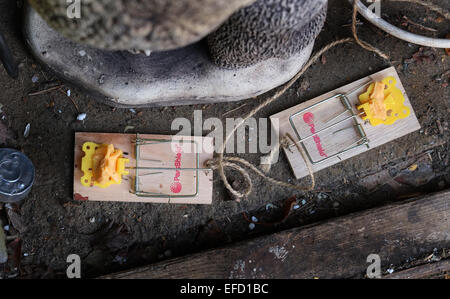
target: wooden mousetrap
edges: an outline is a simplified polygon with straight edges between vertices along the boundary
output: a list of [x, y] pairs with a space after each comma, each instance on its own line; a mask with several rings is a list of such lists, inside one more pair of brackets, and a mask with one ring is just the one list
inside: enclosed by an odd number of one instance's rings
[[[75, 136], [74, 169], [74, 200], [135, 202], [168, 203], [191, 204], [212, 204], [213, 170], [204, 167], [205, 162], [213, 157], [213, 139], [208, 137], [201, 137], [183, 136], [180, 141], [180, 136], [138, 134], [101, 133], [92, 133], [76, 132]], [[97, 145], [106, 145], [111, 143], [116, 148], [124, 152], [117, 163], [117, 168], [121, 168], [121, 179], [114, 183], [102, 184], [95, 183], [92, 178], [91, 162], [93, 151], [97, 149]]]
[[[278, 120], [280, 136], [285, 136], [288, 132], [300, 146], [303, 147], [314, 172], [328, 167], [420, 129], [420, 125], [418, 121], [398, 75], [393, 66], [384, 70], [349, 84], [303, 103], [271, 116], [271, 121]], [[386, 88], [394, 98], [390, 95], [385, 99], [386, 107], [390, 108], [388, 116], [384, 122], [367, 119], [369, 112], [367, 108], [368, 103], [361, 103], [377, 81], [386, 83]], [[283, 149], [297, 179], [307, 176], [309, 172], [306, 163], [294, 143]], [[402, 99], [396, 102], [395, 97]]]

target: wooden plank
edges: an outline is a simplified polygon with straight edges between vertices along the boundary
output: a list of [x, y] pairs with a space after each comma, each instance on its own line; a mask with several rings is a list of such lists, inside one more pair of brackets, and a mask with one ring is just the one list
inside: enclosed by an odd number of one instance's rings
[[[131, 161], [126, 167], [136, 167], [136, 161], [135, 144], [136, 134], [92, 133], [77, 132], [75, 136], [74, 165], [74, 198], [78, 200], [105, 201], [140, 202], [190, 204], [212, 204], [212, 190], [213, 170], [198, 170], [199, 179], [198, 192], [196, 196], [184, 198], [177, 198], [176, 195], [188, 195], [195, 194], [197, 190], [196, 170], [181, 170], [178, 178], [182, 189], [173, 191], [171, 187], [176, 174], [176, 170], [139, 170], [140, 184], [143, 191], [173, 195], [173, 198], [140, 197], [129, 192], [134, 190], [135, 169], [129, 169], [130, 175], [123, 176], [121, 185], [112, 185], [106, 188], [82, 186], [80, 179], [84, 175], [81, 169], [81, 160], [83, 156], [82, 146], [85, 142], [90, 141], [101, 144], [112, 144], [124, 152], [124, 156]], [[177, 150], [176, 146], [181, 144], [177, 141], [141, 146], [139, 167], [161, 167], [176, 168]], [[213, 138], [188, 136], [183, 139], [197, 142], [195, 143], [185, 143], [185, 148], [181, 148], [180, 168], [197, 168], [197, 159], [201, 169], [205, 162], [213, 157]], [[161, 135], [139, 134], [140, 138], [164, 140], [173, 140], [174, 136]], [[196, 156], [199, 151], [199, 157]]]
[[450, 191], [445, 191], [406, 202], [365, 211], [334, 219], [315, 225], [285, 231], [243, 242], [224, 248], [209, 251], [119, 273], [108, 275], [102, 278], [192, 278], [196, 279], [207, 278], [211, 279], [218, 278], [333, 278], [363, 277], [369, 265], [366, 261], [368, 254], [379, 254], [382, 267], [401, 264], [410, 257], [416, 257], [432, 251], [435, 248], [445, 248], [450, 246]]
[[450, 259], [445, 259], [447, 260], [442, 260], [438, 262], [430, 263], [417, 266], [404, 270], [391, 274], [384, 276], [383, 279], [413, 279], [436, 278], [440, 278], [444, 277], [450, 273]]
[[[364, 85], [362, 88], [347, 96], [356, 115], [358, 112], [355, 107], [359, 104], [358, 95], [365, 91], [367, 85], [364, 84], [371, 81], [381, 81], [384, 77], [392, 76], [396, 79], [398, 87], [405, 97], [405, 104], [411, 111], [410, 115], [406, 118], [398, 120], [393, 125], [384, 125], [372, 126], [368, 123], [366, 123], [359, 117], [356, 118], [358, 122], [363, 128], [369, 140], [370, 149], [366, 147], [360, 147], [340, 155], [340, 160], [338, 156], [321, 163], [313, 165], [313, 171], [315, 172], [328, 167], [403, 136], [420, 129], [420, 125], [416, 117], [410, 102], [394, 66], [327, 93], [271, 116], [272, 124], [276, 125], [278, 122], [280, 135], [283, 136], [288, 133], [297, 141], [299, 140], [296, 135], [289, 120], [291, 115], [336, 94], [342, 93], [344, 94], [354, 90], [358, 87]], [[336, 153], [352, 144], [358, 140], [357, 130], [351, 128], [352, 122], [349, 120], [338, 125], [331, 130], [318, 134], [320, 141], [318, 146], [318, 141], [311, 138], [304, 144], [315, 162], [325, 157], [325, 155], [331, 156]], [[344, 110], [343, 105], [338, 101], [331, 101], [314, 109], [314, 118], [315, 130], [318, 131], [327, 125], [325, 123]], [[308, 175], [308, 170], [306, 164], [301, 155], [296, 147], [292, 147], [284, 150], [295, 176], [298, 179]], [[302, 138], [311, 135], [311, 129], [302, 118], [303, 114], [293, 118], [294, 124]], [[344, 116], [335, 120], [336, 122], [346, 117]], [[321, 118], [316, 116], [321, 115]]]

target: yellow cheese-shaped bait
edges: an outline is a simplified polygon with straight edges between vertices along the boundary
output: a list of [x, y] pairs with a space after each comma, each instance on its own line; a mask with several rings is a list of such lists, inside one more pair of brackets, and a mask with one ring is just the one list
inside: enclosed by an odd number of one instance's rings
[[[366, 115], [361, 118], [364, 120], [368, 120], [373, 127], [381, 124], [390, 125], [399, 119], [407, 118], [410, 114], [410, 109], [404, 105], [405, 99], [401, 91], [396, 86], [396, 79], [391, 76], [383, 79], [381, 82], [385, 87], [383, 92], [384, 96], [384, 102], [383, 102], [386, 113], [380, 112], [380, 102], [374, 104], [380, 93], [380, 90], [375, 90], [376, 83], [372, 83], [368, 88], [366, 92], [360, 95], [359, 98], [361, 105], [357, 106], [357, 110], [363, 110]], [[382, 84], [378, 84], [378, 89]]]
[[114, 148], [113, 144], [97, 144], [93, 142], [84, 142], [82, 149], [85, 154], [82, 160], [82, 166], [81, 170], [85, 173], [81, 180], [82, 185], [89, 187], [90, 186], [97, 186], [102, 188], [106, 188], [112, 184], [121, 184], [122, 175], [126, 175], [130, 173], [125, 170], [125, 164], [129, 162], [129, 160], [122, 157], [122, 151]]

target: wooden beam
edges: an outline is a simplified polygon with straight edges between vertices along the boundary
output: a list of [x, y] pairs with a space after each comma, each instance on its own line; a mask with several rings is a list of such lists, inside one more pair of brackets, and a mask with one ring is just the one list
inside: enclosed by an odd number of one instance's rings
[[227, 247], [170, 260], [120, 273], [108, 275], [102, 278], [191, 278], [195, 279], [208, 278], [341, 278], [353, 277], [364, 277], [366, 270], [369, 265], [366, 261], [369, 254], [379, 254], [382, 267], [401, 264], [411, 257], [417, 257], [429, 252], [436, 248], [445, 248], [450, 246], [450, 190], [401, 203], [364, 211], [334, 219], [315, 225], [292, 229], [246, 241]]
[[413, 279], [436, 278], [440, 278], [444, 277], [450, 273], [450, 259], [445, 259], [447, 260], [442, 260], [438, 262], [425, 264], [417, 266], [388, 275], [384, 276], [383, 279]]

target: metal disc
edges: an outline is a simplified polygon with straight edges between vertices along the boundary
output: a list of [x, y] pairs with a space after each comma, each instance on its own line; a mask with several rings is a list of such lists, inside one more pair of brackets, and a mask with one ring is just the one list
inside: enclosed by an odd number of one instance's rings
[[5, 202], [15, 202], [24, 198], [30, 191], [35, 178], [35, 169], [29, 158], [21, 152], [13, 149], [1, 148], [0, 151], [0, 201]]

